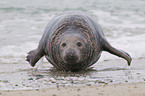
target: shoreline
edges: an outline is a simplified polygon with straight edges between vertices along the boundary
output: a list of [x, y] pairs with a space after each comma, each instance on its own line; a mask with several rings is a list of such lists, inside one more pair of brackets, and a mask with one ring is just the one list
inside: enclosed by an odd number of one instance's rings
[[[94, 88], [98, 87], [102, 88], [102, 86], [101, 85], [114, 87], [114, 85], [122, 86], [123, 85], [128, 85], [141, 84], [136, 82], [144, 82], [144, 87], [145, 85], [145, 72], [144, 67], [145, 59], [143, 58], [139, 58], [141, 59], [134, 59], [131, 67], [125, 68], [125, 64], [123, 60], [111, 60], [107, 61], [99, 62], [93, 68], [98, 70], [89, 70], [84, 72], [74, 73], [64, 73], [60, 71], [53, 70], [48, 66], [47, 68], [47, 64], [43, 64], [46, 66], [40, 68], [36, 71], [35, 72], [31, 69], [30, 69], [28, 65], [24, 64], [14, 64], [1, 64], [1, 72], [0, 77], [4, 77], [0, 79], [0, 96], [10, 96], [9, 94], [13, 94], [13, 91], [16, 95], [13, 96], [19, 96], [17, 92], [21, 91], [23, 96], [27, 95], [30, 96], [27, 94], [23, 95], [25, 93], [25, 89], [35, 93], [38, 91], [42, 94], [41, 89], [45, 89], [46, 91], [51, 90], [55, 91], [58, 95], [59, 96], [60, 92], [61, 91], [57, 91], [57, 87], [61, 88], [62, 89], [67, 88], [71, 90], [76, 89], [74, 88], [79, 88], [84, 89], [81, 92], [83, 93], [85, 89], [82, 87], [89, 88], [89, 86], [92, 86], [92, 89], [87, 89], [90, 90], [94, 89]], [[8, 66], [13, 69], [14, 70], [9, 70]], [[10, 91], [4, 91], [6, 90], [12, 90]], [[3, 93], [6, 93], [6, 95], [3, 95]], [[51, 93], [50, 91], [46, 94]], [[74, 91], [75, 93], [78, 91]], [[52, 93], [50, 96], [53, 95]], [[47, 69], [50, 68], [49, 70]], [[36, 90], [33, 89], [38, 89]], [[90, 92], [93, 93], [95, 92]], [[66, 94], [68, 93], [63, 93]]]
[[145, 90], [144, 92], [145, 86], [145, 82], [140, 82], [138, 83], [133, 83], [117, 84], [110, 84], [102, 85], [98, 85], [92, 86], [94, 85], [89, 86], [85, 86], [77, 87], [78, 86], [72, 87], [68, 87], [50, 88], [40, 89], [24, 90], [14, 90], [0, 91], [0, 96], [145, 96]]

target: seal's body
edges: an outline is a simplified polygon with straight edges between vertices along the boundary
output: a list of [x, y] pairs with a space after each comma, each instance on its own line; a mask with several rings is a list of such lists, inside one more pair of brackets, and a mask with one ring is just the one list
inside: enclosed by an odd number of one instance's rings
[[127, 60], [129, 66], [131, 62], [131, 57], [125, 52], [114, 48], [108, 43], [103, 34], [101, 27], [89, 16], [84, 13], [80, 12], [67, 12], [69, 13], [64, 13], [57, 16], [50, 21], [50, 22], [46, 27], [43, 35], [40, 41], [37, 49], [33, 50], [28, 53], [27, 60], [31, 65], [31, 66], [35, 66], [35, 64], [39, 59], [45, 55], [47, 59], [52, 65], [58, 69], [65, 71], [79, 71], [87, 68], [93, 64], [98, 60], [100, 56], [102, 51], [107, 51], [112, 54], [116, 55], [123, 58]]

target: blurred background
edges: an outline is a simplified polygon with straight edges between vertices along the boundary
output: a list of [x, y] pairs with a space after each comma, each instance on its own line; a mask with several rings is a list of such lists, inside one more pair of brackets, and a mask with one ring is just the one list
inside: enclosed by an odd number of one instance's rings
[[1, 0], [0, 3], [0, 51], [1, 49], [0, 56], [0, 64], [3, 63], [26, 63], [25, 60], [26, 53], [30, 50], [36, 48], [39, 41], [46, 25], [48, 24], [49, 20], [53, 18], [56, 14], [58, 14], [62, 12], [73, 10], [77, 10], [89, 13], [91, 15], [93, 15], [96, 20], [102, 27], [106, 36], [106, 37], [109, 41], [111, 43], [115, 46], [120, 47], [120, 49], [123, 49], [128, 52], [133, 56], [133, 58], [145, 57], [145, 51], [143, 45], [145, 45], [145, 5], [145, 1], [143, 0], [88, 0], [40, 0]]

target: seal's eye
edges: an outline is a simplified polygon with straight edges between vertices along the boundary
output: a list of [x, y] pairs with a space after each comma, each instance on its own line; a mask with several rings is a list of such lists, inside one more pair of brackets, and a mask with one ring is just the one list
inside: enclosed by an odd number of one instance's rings
[[66, 43], [64, 43], [63, 42], [62, 47], [65, 47], [66, 45]]
[[79, 41], [77, 44], [78, 47], [81, 47], [82, 45]]

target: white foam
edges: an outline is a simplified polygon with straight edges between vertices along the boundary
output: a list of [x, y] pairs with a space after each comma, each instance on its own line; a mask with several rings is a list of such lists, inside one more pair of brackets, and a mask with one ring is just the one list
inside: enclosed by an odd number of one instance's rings
[[[124, 37], [116, 39], [114, 39], [108, 38], [109, 41], [112, 46], [118, 49], [123, 50], [131, 55], [131, 57], [135, 59], [143, 57], [145, 57], [145, 37], [144, 39], [145, 35], [145, 34], [137, 36]], [[100, 59], [102, 60], [100, 61], [104, 60], [109, 59], [114, 59], [117, 57], [106, 52], [103, 52], [103, 53]]]

